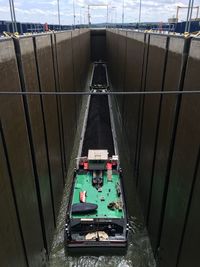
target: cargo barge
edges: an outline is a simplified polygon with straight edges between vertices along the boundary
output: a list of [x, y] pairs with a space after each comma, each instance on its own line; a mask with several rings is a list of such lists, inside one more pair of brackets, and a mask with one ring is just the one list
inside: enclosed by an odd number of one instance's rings
[[[68, 251], [74, 250], [98, 248], [106, 249], [126, 249], [127, 245], [128, 231], [128, 220], [123, 185], [122, 172], [120, 165], [117, 146], [115, 140], [115, 132], [109, 96], [101, 95], [88, 96], [88, 102], [87, 106], [85, 124], [83, 127], [82, 137], [83, 143], [80, 143], [77, 165], [74, 175], [72, 188], [66, 216], [65, 239], [65, 245]], [[90, 91], [99, 91], [103, 92], [109, 89], [106, 65], [103, 63], [95, 63], [92, 74], [90, 86]]]

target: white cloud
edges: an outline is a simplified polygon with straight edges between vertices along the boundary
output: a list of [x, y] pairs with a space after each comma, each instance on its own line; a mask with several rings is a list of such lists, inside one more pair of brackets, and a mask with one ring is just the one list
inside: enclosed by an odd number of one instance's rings
[[0, 12], [4, 13], [8, 13], [10, 9], [8, 8], [10, 7], [4, 6], [0, 6]]

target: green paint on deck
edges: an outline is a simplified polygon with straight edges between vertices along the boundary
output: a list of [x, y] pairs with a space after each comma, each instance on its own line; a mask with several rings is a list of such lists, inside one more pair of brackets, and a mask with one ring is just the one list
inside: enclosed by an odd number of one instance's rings
[[[112, 181], [108, 181], [107, 178], [107, 173], [105, 172], [103, 176], [103, 181], [102, 192], [98, 192], [98, 191], [92, 184], [92, 176], [90, 173], [86, 174], [81, 174], [76, 176], [73, 198], [72, 204], [79, 203], [80, 203], [79, 195], [81, 191], [86, 191], [87, 193], [86, 198], [86, 202], [91, 203], [97, 204], [98, 208], [96, 212], [95, 213], [85, 214], [73, 214], [72, 217], [73, 218], [124, 218], [124, 211], [122, 210], [117, 210], [119, 209], [113, 210], [109, 209], [107, 206], [110, 202], [117, 201], [122, 201], [121, 196], [120, 199], [117, 195], [116, 186], [118, 182], [120, 185], [120, 178], [118, 174], [113, 174], [112, 177]], [[102, 197], [104, 197], [104, 201], [101, 200]], [[123, 205], [124, 207], [124, 202]]]

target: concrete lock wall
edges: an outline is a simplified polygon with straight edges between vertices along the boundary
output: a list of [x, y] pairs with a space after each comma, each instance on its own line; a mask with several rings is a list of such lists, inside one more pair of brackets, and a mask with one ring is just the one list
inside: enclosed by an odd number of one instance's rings
[[[2, 266], [41, 266], [50, 250], [60, 202], [75, 135], [81, 102], [81, 96], [40, 96], [0, 95], [0, 102], [0, 201], [1, 214], [0, 233], [1, 238], [0, 262]], [[200, 238], [199, 227], [200, 160], [199, 143], [200, 130], [199, 123], [200, 95], [120, 95], [116, 97], [118, 103], [124, 130], [129, 144], [129, 159], [132, 166], [134, 182], [137, 188], [154, 253], [159, 266], [199, 266], [198, 251]], [[90, 50], [92, 59], [107, 59], [109, 73], [113, 90], [120, 91], [166, 91], [199, 90], [200, 46], [200, 38], [183, 39], [183, 37], [159, 35], [119, 30], [109, 30], [98, 32], [86, 30], [71, 31], [23, 37], [14, 40], [9, 38], [0, 40], [0, 91], [52, 92], [79, 91], [83, 90], [90, 61]], [[101, 48], [106, 44], [106, 50]], [[96, 47], [100, 42], [101, 46]]]
[[[200, 111], [200, 95], [166, 95], [124, 96], [123, 102], [117, 97], [123, 123], [130, 149], [130, 161], [133, 167], [133, 177], [134, 177], [155, 256], [159, 266], [177, 266], [181, 267], [192, 266], [197, 266], [199, 261], [198, 252], [198, 245], [200, 241], [198, 204], [200, 200], [199, 189], [199, 144], [200, 129], [198, 123]], [[107, 51], [109, 71], [114, 91], [119, 89], [119, 72], [121, 72], [120, 77], [126, 77], [120, 91], [166, 91], [199, 90], [200, 49], [200, 39], [196, 38], [188, 39], [181, 37], [150, 34], [135, 32], [124, 31], [123, 36], [126, 36], [126, 44], [123, 48], [120, 43], [122, 34], [114, 30], [107, 30]], [[118, 52], [118, 59], [114, 58], [116, 48]], [[125, 67], [121, 68], [120, 64], [124, 65], [125, 61]]]
[[[80, 95], [76, 102], [75, 96], [39, 96], [1, 95], [0, 100], [0, 156], [1, 218], [0, 228], [1, 242], [0, 262], [2, 266], [42, 266], [50, 250], [62, 193], [76, 129], [80, 102]], [[24, 91], [31, 92], [46, 92], [83, 90], [90, 60], [90, 33], [87, 29], [82, 31], [68, 32], [22, 37], [15, 40], [9, 38], [0, 40], [0, 77], [1, 81], [0, 90], [18, 92]]]

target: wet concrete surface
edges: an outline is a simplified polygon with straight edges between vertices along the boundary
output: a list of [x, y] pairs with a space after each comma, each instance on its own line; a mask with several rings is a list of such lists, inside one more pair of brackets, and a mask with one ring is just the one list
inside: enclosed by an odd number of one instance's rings
[[[2, 134], [4, 137], [4, 152], [6, 156], [7, 166], [9, 173], [10, 180], [12, 185], [12, 189], [10, 197], [13, 197], [13, 191], [15, 198], [15, 210], [17, 206], [18, 222], [21, 228], [20, 233], [23, 238], [24, 246], [26, 250], [27, 260], [30, 266], [41, 266], [44, 256], [44, 244], [42, 236], [41, 222], [37, 198], [36, 182], [33, 168], [31, 151], [29, 141], [29, 135], [27, 129], [23, 100], [22, 96], [14, 96], [10, 97], [5, 95], [0, 97], [0, 115]], [[21, 88], [14, 46], [12, 39], [8, 38], [0, 42], [0, 91], [8, 91], [19, 92]], [[13, 255], [12, 250], [6, 250], [6, 246], [10, 246], [10, 242], [16, 243], [16, 245], [20, 247], [14, 235], [9, 240], [9, 234], [5, 240], [4, 237], [1, 233], [2, 229], [2, 223], [6, 217], [1, 209], [0, 240], [0, 249], [2, 253], [0, 255], [0, 265], [2, 266], [12, 266], [10, 261]], [[5, 198], [4, 204], [12, 217], [12, 208], [10, 210]], [[14, 266], [23, 266], [22, 261], [18, 260]], [[1, 166], [0, 177], [0, 184], [3, 185], [2, 178], [2, 168]], [[7, 224], [6, 232], [9, 232], [9, 224], [5, 221]], [[6, 186], [3, 186], [3, 190], [6, 190]], [[6, 263], [5, 265], [4, 264], [4, 258]], [[19, 258], [21, 258], [20, 253], [19, 254]]]
[[73, 150], [68, 172], [66, 185], [60, 211], [57, 222], [57, 229], [55, 234], [49, 263], [49, 267], [59, 267], [87, 266], [104, 267], [109, 266], [126, 267], [130, 266], [137, 267], [155, 267], [156, 265], [153, 256], [151, 247], [146, 228], [143, 222], [143, 219], [137, 197], [135, 185], [135, 180], [132, 174], [132, 170], [127, 153], [128, 149], [126, 142], [126, 137], [122, 135], [122, 127], [120, 124], [120, 117], [119, 112], [116, 108], [114, 99], [112, 100], [113, 104], [113, 109], [115, 124], [117, 131], [117, 139], [119, 147], [119, 151], [121, 160], [121, 164], [124, 174], [124, 182], [126, 198], [129, 215], [130, 231], [127, 251], [125, 255], [104, 255], [102, 252], [102, 255], [76, 255], [70, 256], [65, 253], [64, 244], [64, 235], [65, 217], [69, 195], [73, 178], [73, 171], [76, 164], [76, 160], [80, 138], [84, 113], [87, 101], [87, 95], [83, 98], [81, 114], [79, 120], [78, 127]]

